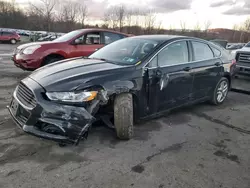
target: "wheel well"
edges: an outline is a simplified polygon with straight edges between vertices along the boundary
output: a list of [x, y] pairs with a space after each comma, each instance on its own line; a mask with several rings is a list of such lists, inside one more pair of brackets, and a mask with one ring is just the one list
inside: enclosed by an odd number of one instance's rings
[[[109, 97], [109, 100], [107, 104], [103, 106], [100, 106], [99, 110], [97, 111], [102, 114], [102, 113], [106, 113], [106, 112], [110, 113], [111, 111], [113, 114], [114, 105], [114, 101], [117, 96], [121, 94], [125, 94], [124, 93], [120, 93], [118, 94], [114, 94]], [[131, 94], [132, 94], [133, 100], [133, 105], [134, 111], [133, 109], [134, 115], [134, 119], [136, 120], [139, 115], [138, 105], [139, 103], [138, 98], [136, 94], [128, 92]]]
[[231, 76], [229, 75], [224, 75], [224, 77], [228, 79], [229, 83], [230, 88], [231, 86]]
[[65, 57], [59, 54], [51, 54], [47, 56], [43, 59], [42, 64], [43, 66], [44, 64], [48, 59], [52, 58], [56, 58], [65, 59]]

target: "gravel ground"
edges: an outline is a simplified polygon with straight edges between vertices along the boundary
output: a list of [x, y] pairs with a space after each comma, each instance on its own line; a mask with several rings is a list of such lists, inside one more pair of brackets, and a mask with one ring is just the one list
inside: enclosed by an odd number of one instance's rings
[[5, 107], [10, 101], [12, 92], [19, 81], [29, 74], [15, 67], [8, 57], [2, 54], [13, 52], [14, 45], [1, 44], [0, 49], [0, 156], [0, 187], [7, 188], [13, 188], [20, 187], [25, 188], [58, 187], [62, 188], [76, 187], [111, 188], [115, 187], [184, 188], [250, 188], [250, 182], [250, 112], [250, 95], [231, 92], [224, 104], [219, 107], [203, 104], [179, 110], [158, 119], [142, 123], [135, 127], [135, 136], [132, 140], [124, 142], [116, 139], [113, 131], [97, 124], [92, 130], [87, 141], [80, 143], [78, 147], [69, 146], [61, 148], [57, 144], [25, 134], [13, 123]]

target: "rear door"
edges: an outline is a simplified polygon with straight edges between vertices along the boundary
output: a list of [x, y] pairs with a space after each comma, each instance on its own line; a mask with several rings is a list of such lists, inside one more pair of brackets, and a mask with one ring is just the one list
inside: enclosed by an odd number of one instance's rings
[[100, 41], [102, 41], [101, 34], [100, 32], [90, 32], [85, 34], [84, 34], [81, 36], [77, 38], [77, 39], [81, 41], [80, 43], [73, 45], [71, 45], [71, 49], [69, 55], [70, 59], [72, 57], [87, 56], [91, 55], [94, 52], [100, 48], [104, 46], [103, 42]]
[[192, 68], [190, 65], [190, 53], [187, 41], [183, 40], [168, 45], [161, 51], [159, 53], [150, 63], [155, 65], [157, 61], [157, 67], [153, 66], [154, 67], [148, 69], [149, 97], [149, 103], [151, 113], [158, 112], [181, 106], [189, 102], [192, 91], [193, 76], [191, 72]]
[[194, 100], [198, 100], [210, 96], [214, 88], [221, 77], [221, 73], [223, 72], [223, 65], [219, 54], [216, 55], [208, 44], [204, 42], [198, 41], [190, 41], [190, 43], [192, 47], [193, 55], [192, 72], [194, 75], [194, 80], [192, 92], [192, 99]]

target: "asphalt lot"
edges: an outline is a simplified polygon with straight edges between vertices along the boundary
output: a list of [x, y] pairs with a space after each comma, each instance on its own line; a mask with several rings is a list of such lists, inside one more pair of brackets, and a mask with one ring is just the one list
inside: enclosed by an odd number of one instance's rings
[[[179, 110], [164, 117], [143, 123], [135, 127], [135, 137], [129, 141], [120, 141], [115, 138], [113, 131], [102, 126], [94, 126], [87, 141], [80, 143], [78, 147], [68, 146], [62, 148], [53, 142], [40, 139], [23, 133], [11, 120], [6, 108], [11, 99], [12, 92], [20, 80], [29, 74], [15, 67], [9, 59], [9, 55], [13, 50], [14, 46], [6, 44], [0, 44], [0, 187], [7, 188], [13, 188], [20, 187], [25, 188], [58, 187], [62, 188], [76, 187], [111, 188], [120, 187], [179, 188], [250, 188], [250, 182], [250, 95], [230, 92], [228, 98], [222, 106], [217, 107], [207, 104], [203, 104]], [[242, 84], [241, 80], [236, 80], [233, 84], [244, 86], [248, 85], [246, 81]]]

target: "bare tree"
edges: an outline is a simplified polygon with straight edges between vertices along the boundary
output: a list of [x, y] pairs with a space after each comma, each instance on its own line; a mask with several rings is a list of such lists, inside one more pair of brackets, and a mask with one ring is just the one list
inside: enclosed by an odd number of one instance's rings
[[51, 29], [51, 23], [53, 19], [54, 10], [57, 2], [57, 0], [40, 0], [41, 6], [30, 3], [31, 8], [33, 11], [34, 12], [40, 16], [44, 17], [45, 21], [45, 29], [48, 31], [52, 30]]
[[148, 34], [154, 29], [156, 20], [156, 15], [154, 11], [150, 10], [149, 9], [146, 13], [145, 11], [144, 20], [144, 25], [146, 33], [148, 33]]
[[105, 25], [107, 25], [113, 29], [114, 31], [116, 27], [117, 27], [118, 23], [118, 21], [116, 15], [115, 7], [111, 7], [109, 8], [105, 11], [104, 18]]
[[124, 23], [126, 11], [124, 5], [119, 5], [121, 6], [115, 7], [115, 12], [119, 25], [119, 29], [121, 32], [124, 24]]
[[199, 31], [201, 30], [201, 26], [199, 22], [197, 22], [194, 27], [194, 30]]
[[212, 24], [210, 20], [208, 20], [204, 22], [204, 30], [207, 31], [208, 31], [208, 30], [211, 26]]
[[186, 22], [181, 20], [180, 22], [180, 26], [182, 31], [186, 31]]
[[79, 8], [79, 17], [82, 29], [83, 28], [84, 28], [86, 20], [87, 20], [87, 16], [88, 12], [87, 8], [85, 4], [81, 4]]
[[244, 24], [243, 28], [244, 26], [244, 30], [249, 31], [250, 31], [250, 18], [249, 18], [244, 22], [243, 26]]

